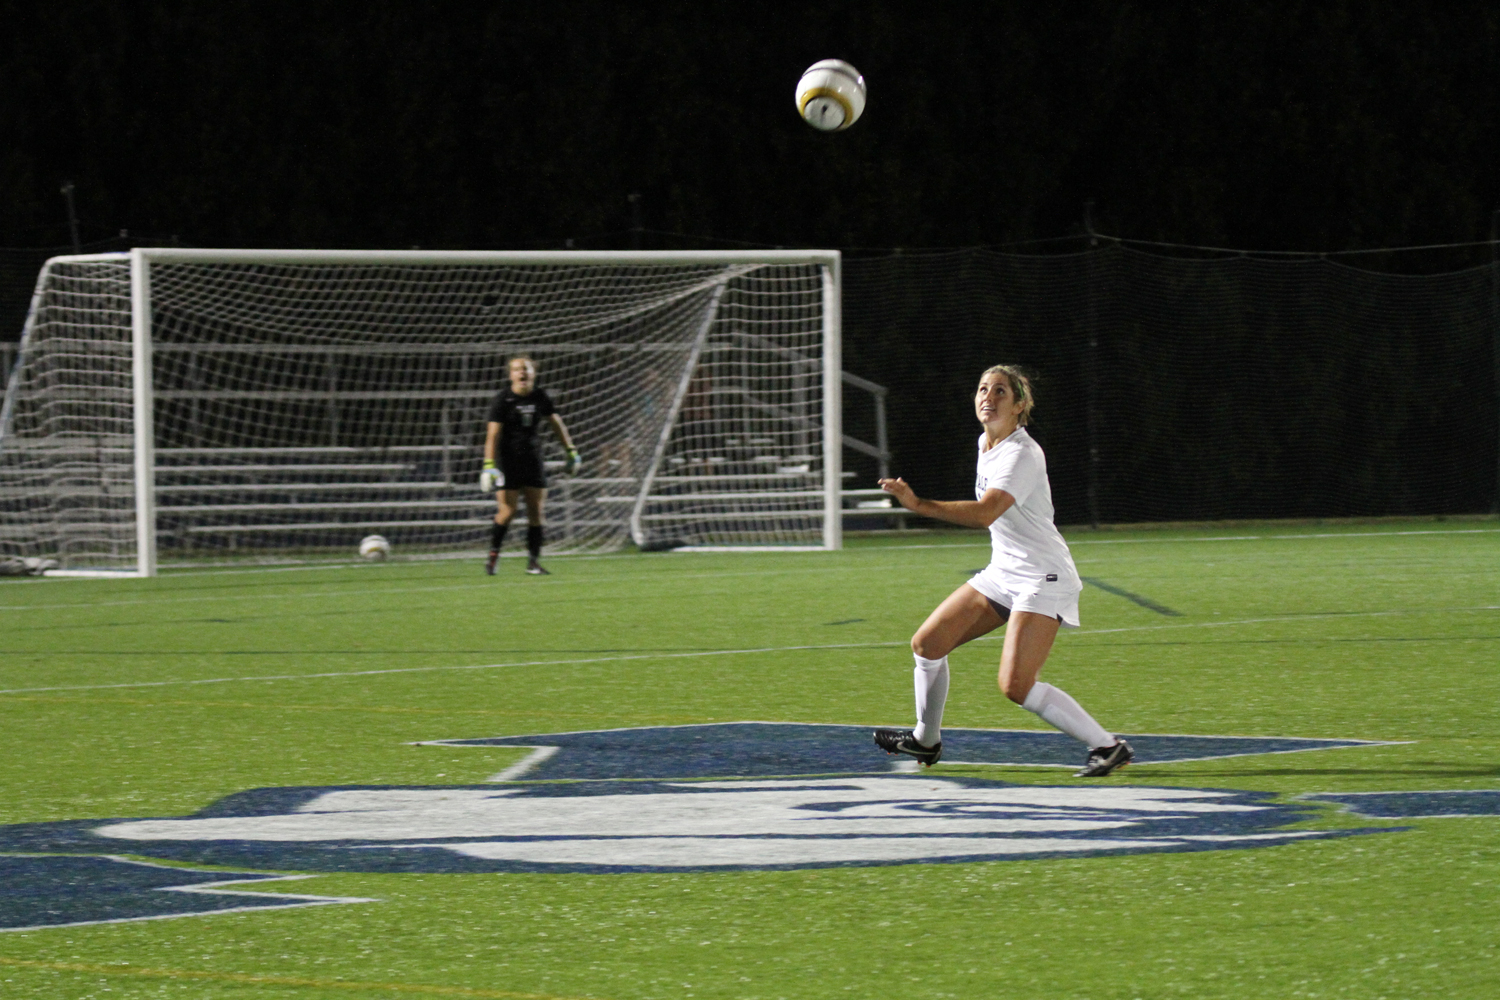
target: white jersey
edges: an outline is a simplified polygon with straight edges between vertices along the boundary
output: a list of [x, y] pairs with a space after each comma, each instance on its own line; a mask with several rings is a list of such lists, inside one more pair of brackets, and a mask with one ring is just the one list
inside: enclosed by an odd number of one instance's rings
[[1017, 428], [1010, 436], [984, 451], [985, 434], [979, 436], [975, 491], [977, 500], [989, 489], [1001, 489], [1015, 498], [1015, 503], [990, 525], [993, 555], [985, 575], [998, 575], [1010, 591], [1020, 593], [1059, 589], [1081, 590], [1082, 586], [1068, 546], [1054, 525], [1054, 511], [1043, 450], [1022, 426]]

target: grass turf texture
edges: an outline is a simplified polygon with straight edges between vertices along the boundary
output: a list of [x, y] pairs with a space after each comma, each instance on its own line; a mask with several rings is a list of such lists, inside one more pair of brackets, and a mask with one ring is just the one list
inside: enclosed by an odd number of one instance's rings
[[[9, 997], [763, 997], [1403, 997], [1500, 995], [1500, 818], [1367, 821], [1329, 809], [1317, 826], [1406, 826], [1401, 832], [1250, 850], [798, 871], [607, 875], [323, 875], [265, 890], [379, 898], [381, 902], [0, 934], [0, 994]], [[938, 534], [853, 542], [843, 553], [625, 556], [551, 560], [552, 577], [528, 578], [508, 559], [495, 579], [462, 562], [167, 575], [150, 581], [24, 581], [0, 585], [0, 823], [188, 814], [236, 791], [293, 785], [477, 783], [521, 758], [522, 750], [411, 746], [418, 740], [749, 719], [872, 724], [906, 723], [911, 713], [909, 634], [933, 606], [987, 558], [982, 536]], [[1084, 629], [1062, 635], [1045, 672], [1117, 731], [1410, 740], [1409, 744], [1129, 768], [1108, 782], [1300, 792], [1497, 788], [1494, 694], [1500, 647], [1500, 533], [1492, 523], [1080, 534], [1071, 537], [1081, 573], [1180, 613], [1173, 618], [1092, 586], [1083, 595]], [[1042, 728], [994, 691], [995, 636], [956, 652], [946, 726]], [[1058, 769], [937, 767], [936, 771], [1050, 785], [1070, 781]]]

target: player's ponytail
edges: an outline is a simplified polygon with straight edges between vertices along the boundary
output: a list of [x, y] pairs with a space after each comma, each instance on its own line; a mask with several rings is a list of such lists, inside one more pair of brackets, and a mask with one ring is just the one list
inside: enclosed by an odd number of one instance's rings
[[994, 365], [987, 369], [981, 377], [996, 373], [1004, 374], [1015, 397], [1023, 402], [1023, 407], [1018, 416], [1018, 426], [1027, 426], [1035, 401], [1031, 380], [1027, 373], [1017, 365]]

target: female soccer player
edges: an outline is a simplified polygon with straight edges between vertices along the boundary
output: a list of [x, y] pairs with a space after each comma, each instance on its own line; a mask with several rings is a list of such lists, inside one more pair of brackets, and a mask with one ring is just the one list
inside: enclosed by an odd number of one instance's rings
[[489, 412], [480, 487], [483, 492], [494, 492], [497, 503], [485, 573], [493, 576], [507, 529], [518, 508], [518, 494], [524, 495], [528, 516], [527, 544], [529, 556], [526, 573], [541, 575], [549, 573], [538, 562], [543, 540], [543, 507], [547, 484], [537, 439], [539, 420], [547, 418], [567, 454], [566, 472], [573, 474], [581, 464], [581, 457], [546, 391], [536, 387], [536, 366], [529, 356], [512, 357], [508, 366], [509, 385], [496, 396]]
[[997, 365], [983, 372], [975, 397], [975, 411], [985, 431], [979, 438], [975, 501], [935, 501], [918, 498], [903, 479], [880, 479], [880, 486], [911, 511], [964, 526], [990, 529], [993, 554], [989, 566], [957, 589], [932, 612], [913, 637], [917, 722], [914, 730], [875, 730], [874, 742], [889, 753], [910, 755], [928, 767], [942, 758], [941, 717], [949, 685], [948, 653], [962, 644], [1007, 624], [998, 677], [999, 688], [1008, 698], [1089, 747], [1086, 763], [1074, 776], [1101, 777], [1132, 760], [1130, 745], [1102, 728], [1075, 700], [1058, 688], [1037, 680], [1060, 626], [1079, 627], [1078, 599], [1082, 586], [1067, 545], [1053, 524], [1054, 512], [1043, 451], [1024, 429], [1035, 401], [1029, 379], [1013, 366]]

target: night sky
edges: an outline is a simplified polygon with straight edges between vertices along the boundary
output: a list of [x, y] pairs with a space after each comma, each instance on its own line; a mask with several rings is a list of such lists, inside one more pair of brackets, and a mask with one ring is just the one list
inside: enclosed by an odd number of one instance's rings
[[[1264, 250], [1330, 250], [1486, 239], [1497, 200], [1500, 7], [1482, 4], [1362, 3], [549, 3], [20, 2], [0, 1], [0, 247], [63, 246], [70, 239], [59, 184], [74, 180], [85, 243], [128, 230], [202, 246], [518, 248], [630, 246], [630, 193], [639, 192], [644, 246], [808, 245], [867, 248], [991, 245], [1077, 234], [1090, 198], [1098, 230], [1127, 237]], [[820, 135], [797, 119], [791, 93], [803, 67], [828, 56], [850, 60], [868, 79], [870, 108], [849, 133]]]

